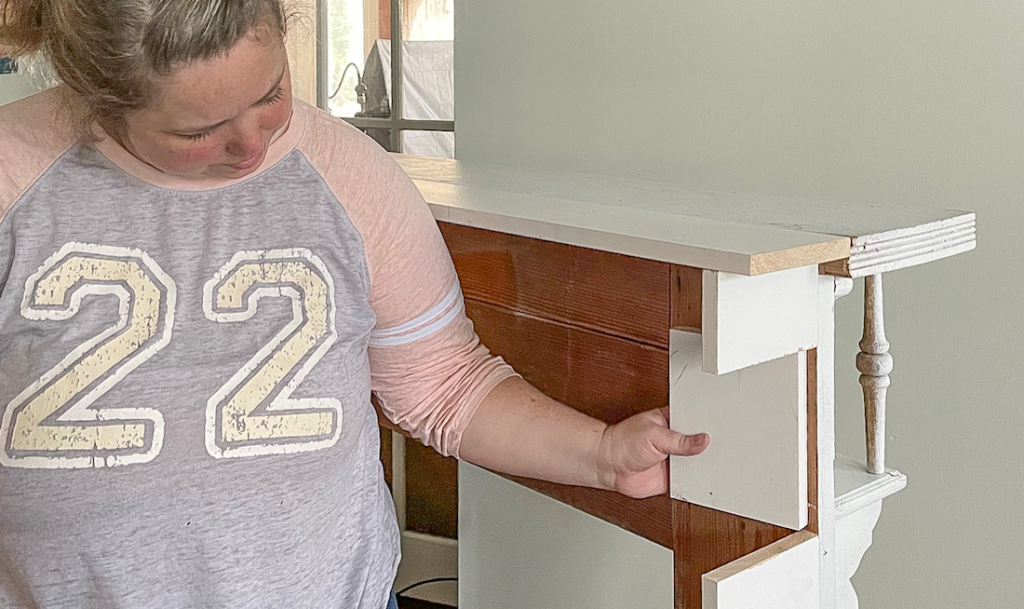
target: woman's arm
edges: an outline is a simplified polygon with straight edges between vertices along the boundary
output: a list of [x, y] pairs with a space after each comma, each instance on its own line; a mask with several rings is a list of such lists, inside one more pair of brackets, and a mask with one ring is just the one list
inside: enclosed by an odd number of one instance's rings
[[566, 484], [613, 490], [637, 498], [664, 494], [668, 489], [667, 456], [672, 455], [692, 456], [700, 453], [708, 446], [707, 434], [686, 436], [668, 429], [668, 408], [663, 408], [636, 415], [616, 425], [611, 426], [550, 399], [520, 378], [511, 378], [504, 381], [488, 394], [466, 427], [461, 440], [460, 458], [480, 466], [505, 473]]

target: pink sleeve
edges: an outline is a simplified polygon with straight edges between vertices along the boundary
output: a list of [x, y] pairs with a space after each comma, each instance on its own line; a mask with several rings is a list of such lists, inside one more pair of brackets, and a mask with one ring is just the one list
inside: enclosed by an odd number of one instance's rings
[[76, 119], [67, 115], [65, 101], [62, 97], [63, 89], [58, 87], [3, 106], [0, 110], [0, 221], [32, 184], [78, 139], [74, 129]]
[[399, 166], [377, 145], [349, 127], [310, 111], [307, 142], [303, 150], [325, 177], [363, 237], [371, 281], [371, 303], [378, 321], [369, 341], [373, 389], [385, 414], [395, 423], [442, 454], [457, 457], [462, 434], [483, 399], [498, 383], [517, 374], [482, 345], [465, 313], [462, 294], [450, 256], [435, 221], [417, 188]]

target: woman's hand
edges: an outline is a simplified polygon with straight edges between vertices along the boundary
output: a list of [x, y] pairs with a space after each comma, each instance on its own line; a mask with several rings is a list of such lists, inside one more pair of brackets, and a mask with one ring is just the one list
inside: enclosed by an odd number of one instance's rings
[[668, 489], [668, 455], [697, 455], [710, 444], [707, 434], [685, 436], [669, 429], [668, 408], [644, 412], [612, 426], [548, 398], [520, 378], [510, 378], [498, 385], [485, 399], [468, 424], [462, 437], [459, 457], [467, 461], [495, 471], [564, 484], [613, 490], [632, 497], [641, 498], [666, 493]]
[[667, 493], [669, 488], [668, 455], [691, 456], [701, 454], [709, 444], [708, 434], [684, 435], [669, 429], [669, 411], [666, 407], [641, 413], [606, 429], [601, 438], [598, 450], [598, 470], [602, 486], [635, 498], [644, 498]]

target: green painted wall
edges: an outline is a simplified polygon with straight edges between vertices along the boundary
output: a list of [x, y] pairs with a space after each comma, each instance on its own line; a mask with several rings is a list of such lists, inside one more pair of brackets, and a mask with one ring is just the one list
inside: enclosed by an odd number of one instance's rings
[[[863, 609], [993, 607], [1019, 606], [1024, 592], [1024, 410], [1024, 317], [1017, 311], [1024, 300], [1024, 258], [1019, 234], [1024, 222], [1024, 2], [995, 0], [983, 3], [946, 0], [829, 1], [639, 0], [627, 3], [604, 0], [458, 0], [456, 18], [456, 84], [458, 156], [465, 159], [684, 182], [700, 186], [835, 197], [880, 205], [967, 208], [979, 213], [979, 249], [960, 258], [889, 275], [886, 282], [887, 330], [896, 366], [889, 395], [888, 464], [909, 475], [909, 487], [887, 503], [870, 549], [855, 579]], [[838, 428], [840, 453], [861, 457], [863, 441], [862, 405], [853, 362], [860, 333], [860, 287], [838, 305]]]

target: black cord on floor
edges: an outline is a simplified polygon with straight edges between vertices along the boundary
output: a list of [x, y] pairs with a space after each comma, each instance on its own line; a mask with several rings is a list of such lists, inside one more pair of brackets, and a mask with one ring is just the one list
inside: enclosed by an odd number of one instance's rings
[[453, 577], [440, 577], [422, 581], [408, 586], [396, 593], [396, 596], [401, 596], [413, 589], [428, 584], [442, 582], [457, 582], [459, 578]]

